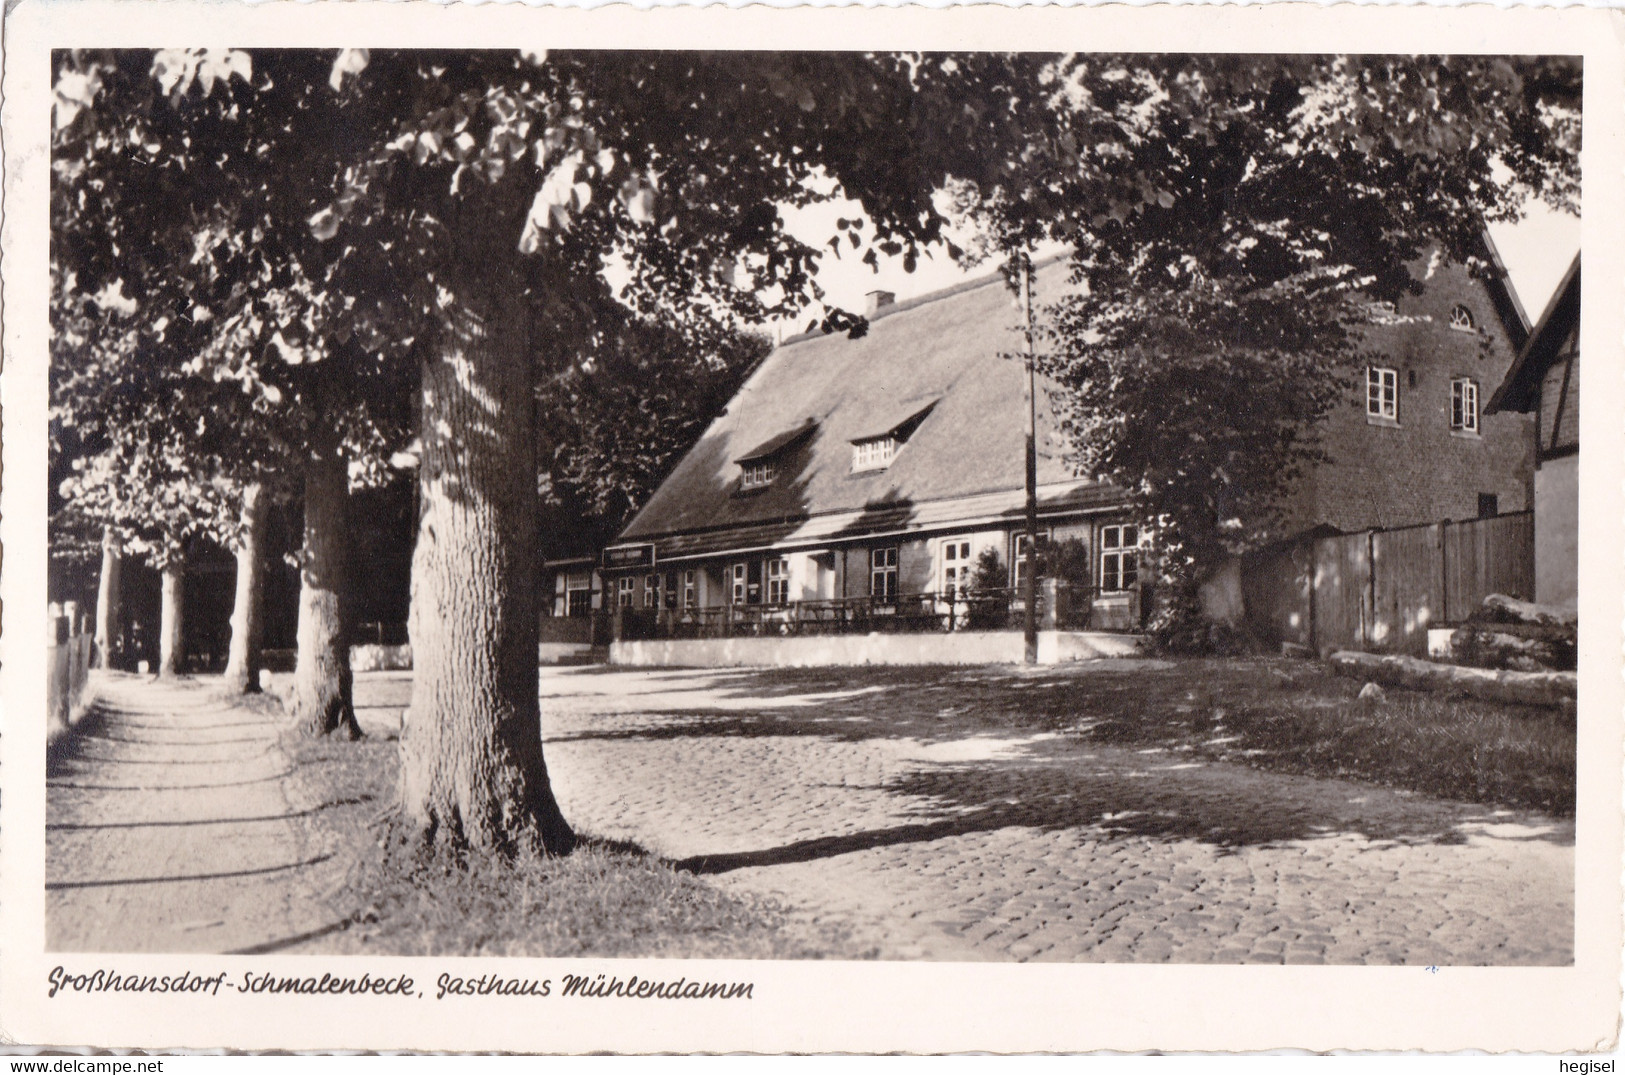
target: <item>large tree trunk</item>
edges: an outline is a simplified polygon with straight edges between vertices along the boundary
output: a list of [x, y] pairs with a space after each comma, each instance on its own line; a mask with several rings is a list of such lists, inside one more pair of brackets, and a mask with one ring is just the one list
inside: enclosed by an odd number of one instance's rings
[[471, 213], [448, 230], [464, 243], [456, 299], [447, 309], [440, 340], [423, 364], [421, 402], [420, 523], [413, 557], [410, 631], [414, 664], [413, 691], [403, 730], [400, 787], [402, 820], [422, 850], [444, 847], [505, 854], [534, 850], [563, 854], [574, 846], [574, 837], [552, 794], [543, 755], [538, 702], [537, 624], [534, 589], [537, 505], [533, 387], [527, 309], [512, 250], [517, 224], [509, 220], [483, 230]]
[[241, 530], [235, 551], [236, 579], [228, 662], [224, 677], [227, 689], [235, 693], [250, 693], [259, 691], [260, 650], [262, 629], [261, 600], [263, 570], [262, 552], [267, 506], [261, 483], [250, 483], [243, 491], [240, 520]]
[[95, 638], [95, 667], [109, 668], [119, 630], [119, 608], [121, 597], [121, 552], [112, 527], [105, 527], [102, 542], [102, 561], [96, 609]]
[[179, 562], [170, 562], [161, 569], [160, 652], [157, 674], [161, 676], [179, 675], [183, 654], [184, 566]]
[[346, 585], [346, 513], [348, 496], [346, 463], [335, 444], [323, 445], [306, 465], [304, 493], [304, 537], [297, 635], [297, 658], [294, 688], [294, 714], [304, 734], [311, 736], [336, 735], [354, 740], [362, 735], [353, 712]]

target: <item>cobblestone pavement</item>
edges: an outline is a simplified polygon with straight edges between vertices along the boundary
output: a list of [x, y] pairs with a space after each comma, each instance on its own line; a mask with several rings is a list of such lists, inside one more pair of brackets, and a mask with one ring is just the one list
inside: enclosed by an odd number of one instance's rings
[[854, 669], [847, 691], [762, 697], [739, 672], [543, 670], [542, 690], [549, 768], [565, 813], [583, 832], [633, 840], [727, 886], [775, 896], [807, 924], [844, 927], [860, 954], [897, 959], [1460, 965], [1565, 964], [1572, 962], [1573, 821], [1428, 798], [1350, 781], [1289, 776], [1165, 753], [1099, 746], [1064, 735], [874, 738], [843, 733], [841, 711], [872, 693], [874, 705], [901, 704]]

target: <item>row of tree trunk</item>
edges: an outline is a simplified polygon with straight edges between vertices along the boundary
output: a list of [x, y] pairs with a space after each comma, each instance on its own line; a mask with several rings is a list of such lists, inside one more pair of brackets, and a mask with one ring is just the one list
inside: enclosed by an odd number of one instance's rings
[[[317, 456], [307, 467], [304, 481], [305, 513], [297, 636], [297, 657], [292, 702], [295, 717], [306, 734], [358, 738], [361, 733], [354, 714], [346, 602], [345, 541], [348, 494], [346, 460], [335, 450]], [[247, 484], [243, 492], [239, 530], [233, 545], [236, 573], [228, 660], [223, 679], [226, 689], [237, 694], [260, 690], [264, 553], [269, 498], [262, 483]], [[161, 589], [158, 676], [165, 677], [181, 674], [184, 613], [184, 565], [178, 556], [160, 564]], [[119, 544], [110, 526], [104, 532], [96, 618], [96, 662], [105, 667], [118, 629], [122, 562]]]
[[[536, 402], [528, 282], [517, 260], [491, 257], [491, 252], [511, 246], [530, 199], [510, 197], [458, 202], [446, 229], [452, 245], [439, 338], [421, 359], [418, 528], [413, 550], [409, 631], [413, 645], [413, 688], [402, 729], [397, 834], [423, 852], [444, 848], [510, 855], [529, 851], [567, 854], [577, 841], [553, 794], [544, 758], [539, 713], [534, 559], [537, 540]], [[305, 523], [293, 709], [302, 729], [309, 735], [359, 735], [352, 704], [345, 588], [347, 473], [342, 454], [315, 444], [304, 474]], [[248, 691], [257, 684], [258, 563], [263, 526], [260, 493], [245, 498], [229, 681]], [[166, 654], [159, 671], [173, 673], [179, 651], [180, 573], [165, 574]]]

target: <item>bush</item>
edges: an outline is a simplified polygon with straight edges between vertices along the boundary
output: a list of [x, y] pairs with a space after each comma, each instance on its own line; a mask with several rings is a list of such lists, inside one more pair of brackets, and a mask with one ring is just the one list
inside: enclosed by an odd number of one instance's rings
[[1233, 626], [1212, 621], [1202, 611], [1198, 583], [1188, 579], [1172, 579], [1155, 589], [1157, 597], [1148, 615], [1146, 631], [1154, 651], [1173, 655], [1229, 657], [1257, 653], [1262, 648], [1257, 639]]
[[965, 596], [968, 604], [966, 624], [973, 629], [1000, 629], [1006, 626], [1010, 603], [1008, 570], [996, 548], [989, 547], [982, 550], [973, 573], [971, 587]]

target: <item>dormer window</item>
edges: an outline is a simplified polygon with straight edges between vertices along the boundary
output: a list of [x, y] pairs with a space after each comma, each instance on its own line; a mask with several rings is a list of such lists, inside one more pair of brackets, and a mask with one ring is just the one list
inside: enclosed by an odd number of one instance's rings
[[794, 453], [816, 432], [817, 424], [810, 418], [797, 426], [774, 436], [733, 461], [741, 468], [740, 492], [751, 492], [767, 488], [774, 482], [786, 462], [794, 469]]
[[760, 461], [742, 465], [742, 488], [747, 490], [764, 487], [772, 483], [777, 474], [777, 466], [771, 462]]
[[853, 459], [852, 470], [856, 472], [883, 469], [888, 466], [896, 455], [898, 442], [895, 436], [889, 435], [855, 442], [853, 446]]
[[1458, 304], [1453, 307], [1450, 317], [1449, 327], [1454, 330], [1468, 332], [1475, 332], [1475, 323], [1470, 310], [1464, 305]]
[[893, 412], [888, 421], [872, 434], [853, 439], [852, 474], [885, 469], [891, 464], [901, 447], [932, 412], [938, 400], [933, 399], [922, 405], [918, 400]]

